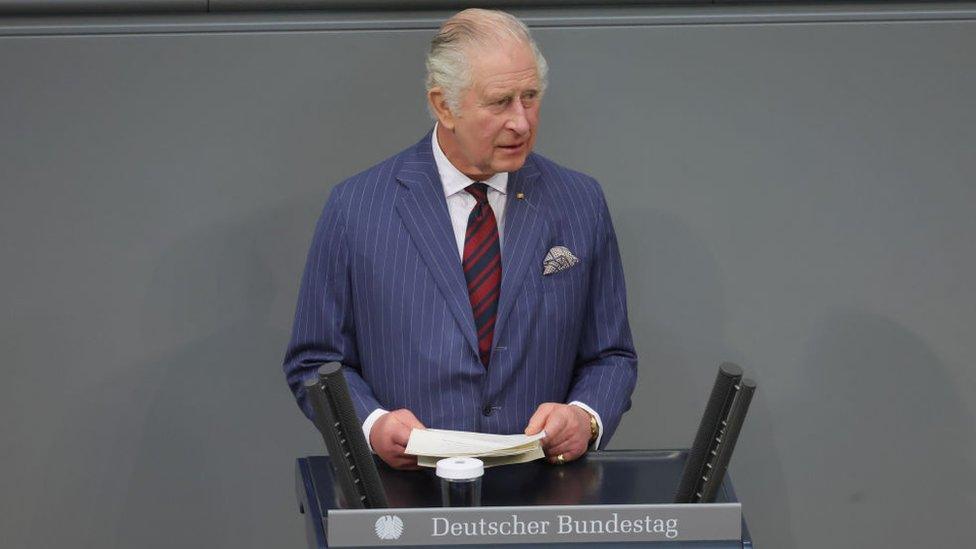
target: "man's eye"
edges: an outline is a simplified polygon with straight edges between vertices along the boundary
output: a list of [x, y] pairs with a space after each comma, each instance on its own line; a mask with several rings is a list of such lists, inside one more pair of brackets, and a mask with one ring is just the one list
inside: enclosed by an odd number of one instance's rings
[[492, 104], [496, 106], [503, 106], [507, 105], [510, 101], [510, 98], [506, 97], [506, 98], [499, 99], [493, 102]]

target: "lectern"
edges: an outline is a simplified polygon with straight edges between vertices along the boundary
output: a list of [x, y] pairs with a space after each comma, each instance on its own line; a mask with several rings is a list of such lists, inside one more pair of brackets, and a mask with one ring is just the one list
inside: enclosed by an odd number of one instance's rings
[[713, 504], [673, 504], [687, 455], [687, 451], [616, 450], [589, 453], [584, 458], [559, 467], [540, 461], [488, 469], [483, 479], [481, 507], [471, 508], [443, 508], [438, 480], [432, 471], [394, 471], [377, 459], [377, 467], [390, 507], [383, 509], [344, 509], [327, 456], [312, 456], [296, 460], [296, 490], [300, 512], [304, 513], [308, 545], [312, 548], [351, 546], [494, 547], [503, 544], [508, 547], [619, 547], [752, 548], [752, 541], [730, 480], [726, 474]]

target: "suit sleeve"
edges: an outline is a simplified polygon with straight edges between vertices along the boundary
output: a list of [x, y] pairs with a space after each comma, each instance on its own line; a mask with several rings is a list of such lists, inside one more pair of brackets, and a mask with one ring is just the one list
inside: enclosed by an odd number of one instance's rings
[[585, 403], [599, 414], [603, 424], [599, 444], [600, 448], [605, 448], [618, 425], [622, 415], [632, 406], [630, 398], [636, 384], [637, 370], [637, 358], [633, 343], [627, 315], [626, 295], [621, 258], [609, 211], [601, 191], [597, 188], [598, 199], [597, 232], [592, 255], [590, 281], [586, 310], [577, 355], [573, 383], [567, 401], [577, 401]]
[[361, 422], [374, 410], [380, 406], [362, 375], [357, 349], [351, 282], [352, 277], [345, 211], [343, 205], [343, 192], [347, 187], [341, 185], [332, 191], [317, 225], [307, 259], [297, 302], [292, 334], [283, 363], [286, 379], [302, 411], [311, 419], [313, 414], [303, 387], [303, 381], [316, 375], [318, 367], [327, 362], [341, 362], [356, 412]]

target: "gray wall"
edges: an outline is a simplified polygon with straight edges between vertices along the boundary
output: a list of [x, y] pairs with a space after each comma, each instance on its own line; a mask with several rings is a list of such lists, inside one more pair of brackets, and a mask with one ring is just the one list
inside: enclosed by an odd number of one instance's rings
[[[552, 68], [539, 151], [601, 179], [610, 202], [623, 252], [641, 374], [634, 405], [612, 443], [614, 448], [669, 448], [689, 445], [718, 361], [738, 360], [760, 384], [731, 468], [757, 541], [767, 547], [876, 547], [965, 546], [976, 507], [974, 330], [976, 119], [976, 9], [968, 4], [915, 8], [606, 11], [528, 13]], [[306, 250], [321, 204], [335, 183], [413, 142], [429, 127], [421, 95], [422, 53], [440, 14], [0, 20], [0, 441], [0, 547], [299, 547], [305, 542], [291, 483], [294, 457], [322, 451], [320, 439], [295, 406], [279, 370]]]

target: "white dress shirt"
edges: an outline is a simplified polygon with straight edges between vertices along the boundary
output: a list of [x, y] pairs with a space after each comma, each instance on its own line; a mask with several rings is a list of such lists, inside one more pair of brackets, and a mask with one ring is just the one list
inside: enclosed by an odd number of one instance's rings
[[[466, 187], [476, 182], [459, 171], [448, 159], [440, 147], [437, 138], [437, 125], [432, 134], [432, 148], [435, 161], [442, 184], [459, 252], [459, 258], [463, 258], [466, 231], [469, 217], [477, 202], [473, 195], [465, 191]], [[508, 172], [501, 172], [483, 181], [488, 186], [487, 198], [496, 219], [499, 238], [499, 249], [501, 249], [504, 235], [504, 217]]]
[[[464, 241], [469, 217], [477, 202], [474, 196], [465, 191], [466, 187], [476, 182], [462, 173], [451, 163], [442, 150], [437, 139], [437, 126], [436, 124], [431, 139], [434, 159], [442, 184], [459, 253], [459, 261], [463, 259]], [[487, 199], [495, 215], [499, 238], [499, 249], [503, 245], [504, 223], [504, 215], [507, 197], [508, 172], [501, 172], [481, 182], [488, 186]], [[370, 434], [373, 425], [387, 410], [378, 408], [367, 417], [363, 424], [363, 432], [371, 451]], [[571, 403], [585, 410], [596, 419], [598, 426], [598, 435], [593, 444], [594, 449], [598, 447], [603, 433], [602, 418], [591, 408], [578, 400]]]

